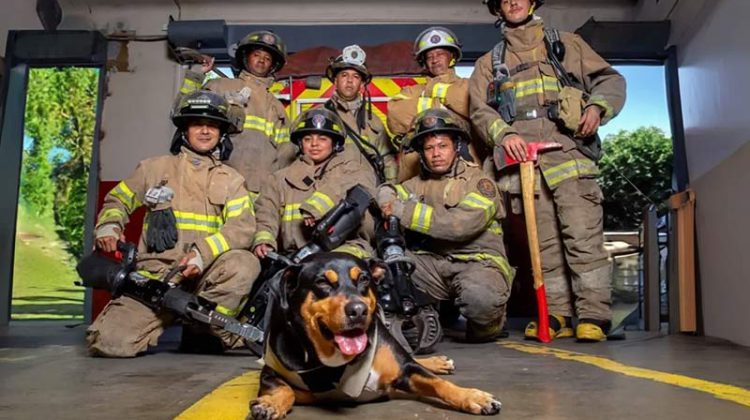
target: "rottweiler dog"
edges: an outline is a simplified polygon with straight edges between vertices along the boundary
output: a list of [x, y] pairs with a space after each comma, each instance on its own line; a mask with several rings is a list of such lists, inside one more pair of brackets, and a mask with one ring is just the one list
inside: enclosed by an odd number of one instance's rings
[[265, 364], [261, 373], [259, 397], [250, 403], [249, 419], [277, 419], [285, 417], [294, 404], [312, 404], [325, 401], [365, 402], [391, 397], [403, 393], [435, 399], [450, 408], [474, 414], [493, 415], [499, 413], [502, 404], [490, 394], [481, 390], [460, 387], [435, 375], [452, 371], [452, 361], [439, 357], [416, 360], [402, 348], [389, 333], [378, 315], [374, 284], [385, 275], [386, 266], [375, 260], [367, 262], [345, 253], [323, 253], [308, 257], [301, 264], [289, 267], [275, 279], [273, 304], [270, 308], [264, 355]]

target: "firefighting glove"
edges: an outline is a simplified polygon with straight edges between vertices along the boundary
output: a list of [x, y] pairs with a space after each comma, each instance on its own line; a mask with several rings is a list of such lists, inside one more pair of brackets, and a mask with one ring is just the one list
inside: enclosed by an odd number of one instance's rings
[[146, 220], [148, 224], [146, 235], [146, 244], [149, 252], [156, 252], [160, 253], [175, 247], [178, 238], [176, 220], [173, 210], [171, 207], [161, 210], [153, 210], [148, 213]]

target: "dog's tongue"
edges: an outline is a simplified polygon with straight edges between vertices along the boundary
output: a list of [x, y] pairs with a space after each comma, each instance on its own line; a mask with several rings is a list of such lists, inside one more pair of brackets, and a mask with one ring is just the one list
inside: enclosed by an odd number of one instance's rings
[[359, 354], [364, 351], [368, 341], [367, 335], [363, 332], [362, 334], [355, 336], [347, 336], [340, 334], [336, 334], [334, 337], [340, 351], [344, 354], [350, 356]]

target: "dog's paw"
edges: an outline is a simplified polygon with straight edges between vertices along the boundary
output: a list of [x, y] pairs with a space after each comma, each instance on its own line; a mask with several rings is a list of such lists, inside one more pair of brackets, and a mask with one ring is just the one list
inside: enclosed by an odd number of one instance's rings
[[500, 401], [496, 400], [492, 394], [476, 389], [466, 389], [462, 406], [462, 410], [473, 414], [490, 415], [494, 415], [500, 412], [502, 405]]
[[274, 420], [284, 418], [287, 412], [280, 412], [279, 407], [274, 407], [271, 401], [266, 400], [262, 397], [250, 403], [250, 411], [245, 420]]
[[416, 359], [416, 361], [424, 367], [431, 372], [435, 374], [442, 375], [452, 374], [455, 370], [455, 365], [453, 360], [444, 355], [440, 355], [429, 357]]

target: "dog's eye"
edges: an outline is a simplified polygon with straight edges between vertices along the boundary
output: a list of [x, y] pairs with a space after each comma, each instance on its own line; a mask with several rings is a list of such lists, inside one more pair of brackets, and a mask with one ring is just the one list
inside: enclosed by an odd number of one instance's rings
[[370, 279], [368, 275], [361, 274], [357, 279], [356, 283], [357, 287], [360, 292], [365, 292], [368, 288], [370, 283]]

